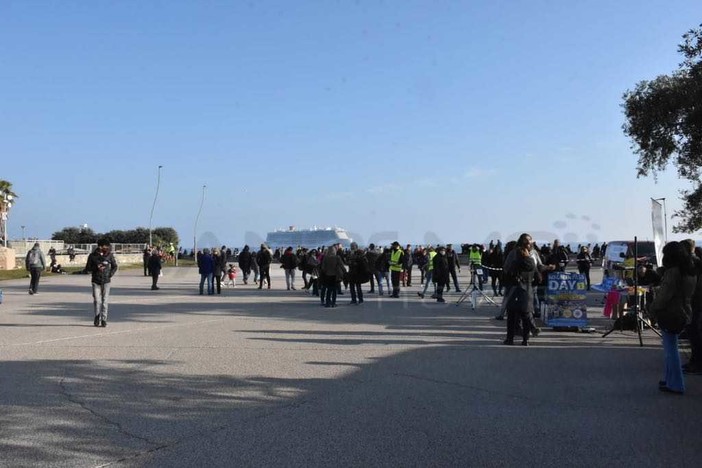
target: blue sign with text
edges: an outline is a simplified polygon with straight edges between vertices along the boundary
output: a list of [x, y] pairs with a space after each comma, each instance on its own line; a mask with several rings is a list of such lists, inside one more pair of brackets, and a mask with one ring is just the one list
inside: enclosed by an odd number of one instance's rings
[[586, 300], [587, 283], [584, 275], [576, 273], [549, 273], [547, 282], [544, 321], [548, 327], [588, 327]]

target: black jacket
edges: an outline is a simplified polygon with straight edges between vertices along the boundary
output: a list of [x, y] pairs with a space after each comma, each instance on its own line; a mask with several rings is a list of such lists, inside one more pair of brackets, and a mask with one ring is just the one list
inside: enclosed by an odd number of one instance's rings
[[261, 249], [258, 253], [256, 260], [259, 267], [260, 268], [262, 268], [269, 267], [272, 262], [272, 256], [269, 250], [265, 249]]
[[378, 271], [376, 265], [377, 260], [379, 256], [379, 255], [376, 251], [370, 250], [366, 253], [366, 257], [368, 261], [370, 272], [373, 274], [377, 272]]
[[513, 310], [517, 309], [532, 313], [534, 312], [534, 294], [533, 283], [536, 271], [536, 264], [534, 260], [531, 256], [524, 257], [521, 253], [519, 249], [515, 248], [508, 255], [504, 264], [504, 276], [510, 278], [510, 283], [513, 287], [507, 299], [508, 301], [507, 307]]
[[444, 255], [438, 254], [434, 256], [433, 263], [433, 279], [438, 283], [448, 284], [449, 280], [449, 273], [450, 267], [448, 258], [448, 254]]
[[249, 272], [251, 268], [252, 259], [251, 254], [248, 248], [249, 247], [245, 247], [243, 251], [239, 254], [238, 261], [240, 269], [244, 272]]
[[85, 270], [92, 275], [91, 279], [92, 283], [100, 285], [110, 283], [112, 277], [118, 271], [118, 265], [111, 251], [104, 255], [97, 248], [93, 253], [89, 255], [86, 265]]
[[148, 266], [151, 276], [158, 276], [160, 272], [162, 267], [161, 258], [158, 254], [154, 254], [149, 256], [148, 262]]
[[281, 258], [281, 265], [283, 269], [289, 270], [296, 269], [298, 265], [297, 257], [293, 252], [288, 254], [283, 254]]

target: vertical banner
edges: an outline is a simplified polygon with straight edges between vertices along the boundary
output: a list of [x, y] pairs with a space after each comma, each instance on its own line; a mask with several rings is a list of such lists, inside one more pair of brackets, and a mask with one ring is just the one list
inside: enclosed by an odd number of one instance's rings
[[586, 299], [587, 282], [584, 275], [576, 273], [552, 273], [548, 275], [544, 321], [548, 327], [575, 327], [582, 328], [588, 326]]
[[662, 267], [662, 252], [665, 238], [664, 229], [665, 222], [664, 218], [663, 205], [658, 201], [654, 199], [651, 199], [652, 203], [652, 219], [653, 237], [656, 254], [656, 262], [658, 267]]

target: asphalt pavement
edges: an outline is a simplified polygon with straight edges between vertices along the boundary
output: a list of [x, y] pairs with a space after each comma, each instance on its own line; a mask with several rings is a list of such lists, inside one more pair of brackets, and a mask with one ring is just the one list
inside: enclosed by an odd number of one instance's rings
[[616, 332], [602, 339], [611, 322], [601, 317], [600, 294], [591, 292], [589, 316], [598, 333], [559, 332], [546, 329], [526, 347], [502, 345], [505, 322], [493, 320], [498, 308], [484, 302], [474, 311], [465, 303], [457, 307], [458, 294], [451, 292], [445, 305], [418, 298], [419, 282], [415, 271], [414, 287], [404, 289], [399, 300], [367, 294], [363, 306], [348, 305], [350, 294], [340, 295], [337, 309], [321, 308], [318, 299], [302, 291], [287, 291], [281, 269], [273, 268], [273, 289], [258, 290], [254, 285], [225, 288], [220, 296], [198, 295], [195, 268], [166, 268], [158, 291], [150, 291], [150, 281], [137, 270], [123, 270], [114, 278], [108, 327], [93, 328], [89, 277], [81, 275], [43, 277], [38, 295], [27, 295], [28, 280], [0, 281], [5, 299], [0, 312], [0, 466], [468, 466], [699, 466], [702, 444], [697, 434], [702, 415], [702, 376], [688, 376], [685, 396], [662, 394], [656, 387], [664, 369], [660, 339], [646, 330], [642, 348], [634, 332]]

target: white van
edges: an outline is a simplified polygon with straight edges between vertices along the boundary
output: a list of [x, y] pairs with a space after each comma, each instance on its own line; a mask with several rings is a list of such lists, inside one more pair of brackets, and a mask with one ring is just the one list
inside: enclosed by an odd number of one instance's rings
[[[612, 241], [607, 244], [606, 251], [602, 259], [603, 277], [613, 276], [613, 270], [622, 265], [625, 258], [630, 255], [634, 255], [634, 241]], [[638, 241], [637, 251], [639, 260], [648, 263], [655, 265], [656, 261], [655, 245], [653, 241]]]

